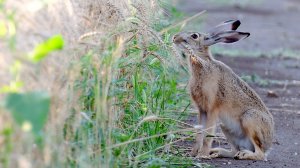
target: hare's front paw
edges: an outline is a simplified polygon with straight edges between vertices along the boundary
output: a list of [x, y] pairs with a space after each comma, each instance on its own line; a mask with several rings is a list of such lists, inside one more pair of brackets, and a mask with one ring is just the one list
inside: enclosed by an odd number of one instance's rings
[[210, 150], [207, 148], [203, 148], [199, 151], [198, 152], [196, 158], [207, 159], [211, 159], [210, 154], [209, 156], [210, 151], [209, 153]]
[[209, 150], [206, 148], [200, 148], [200, 150], [198, 145], [195, 145], [192, 149], [192, 151], [190, 153], [191, 156], [198, 158], [203, 158], [208, 159], [210, 158], [209, 154]]
[[201, 147], [200, 143], [195, 143], [193, 147], [191, 153], [190, 151], [190, 156], [194, 156], [193, 157], [197, 156], [199, 151], [201, 150], [202, 146]]
[[193, 147], [191, 153], [190, 151], [190, 156], [194, 156], [193, 157], [197, 156], [198, 152], [198, 149], [194, 148]]

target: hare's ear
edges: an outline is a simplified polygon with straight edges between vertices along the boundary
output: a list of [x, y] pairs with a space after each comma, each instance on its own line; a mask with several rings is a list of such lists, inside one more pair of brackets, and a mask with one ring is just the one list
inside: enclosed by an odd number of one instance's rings
[[237, 30], [237, 29], [240, 25], [242, 23], [238, 20], [229, 20], [227, 21], [226, 21], [222, 23], [211, 29], [208, 33], [211, 35], [216, 35], [216, 34], [224, 32], [224, 31]]
[[203, 45], [209, 46], [220, 42], [227, 43], [233, 43], [245, 38], [246, 38], [251, 35], [249, 34], [251, 33], [245, 32], [229, 31], [221, 33], [220, 33], [213, 36], [208, 37], [204, 39]]

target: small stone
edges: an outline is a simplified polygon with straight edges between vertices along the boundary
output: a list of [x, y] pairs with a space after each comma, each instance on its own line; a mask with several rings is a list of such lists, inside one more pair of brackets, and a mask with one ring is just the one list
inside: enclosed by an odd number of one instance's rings
[[231, 163], [232, 162], [228, 162], [229, 166]]
[[267, 96], [267, 97], [274, 98], [278, 98], [279, 97], [278, 94], [273, 91], [268, 91]]
[[299, 154], [296, 152], [293, 154], [296, 156]]

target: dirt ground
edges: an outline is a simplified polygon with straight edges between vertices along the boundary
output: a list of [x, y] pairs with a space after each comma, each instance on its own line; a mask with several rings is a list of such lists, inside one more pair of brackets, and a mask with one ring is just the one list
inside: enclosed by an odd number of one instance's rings
[[[245, 161], [229, 159], [198, 160], [202, 163], [207, 163], [216, 167], [233, 167], [240, 168], [244, 167], [267, 168], [271, 167], [278, 168], [286, 167], [289, 168], [295, 168], [300, 167], [300, 54], [298, 58], [288, 58], [287, 55], [273, 57], [269, 57], [272, 51], [278, 49], [285, 49], [295, 51], [300, 51], [300, 27], [299, 23], [300, 13], [300, 1], [294, 0], [262, 0], [257, 3], [244, 6], [238, 5], [223, 5], [194, 0], [176, 0], [179, 10], [192, 14], [199, 12], [203, 10], [207, 10], [207, 14], [204, 20], [204, 29], [206, 30], [222, 21], [234, 18], [240, 19], [242, 24], [240, 29], [252, 33], [249, 38], [233, 45], [224, 46], [229, 49], [239, 49], [247, 51], [259, 51], [263, 53], [263, 56], [257, 58], [244, 56], [238, 57], [232, 57], [219, 55], [215, 58], [227, 64], [239, 75], [257, 75], [261, 78], [256, 82], [249, 83], [254, 88], [264, 101], [273, 115], [275, 122], [275, 130], [276, 132], [273, 144], [273, 148], [268, 157], [268, 161]], [[215, 146], [229, 147], [225, 140], [218, 143], [214, 143]], [[267, 81], [267, 84], [261, 85], [259, 80]], [[193, 116], [190, 122], [198, 123]], [[267, 95], [271, 91], [276, 94]], [[188, 147], [192, 143], [186, 143]]]

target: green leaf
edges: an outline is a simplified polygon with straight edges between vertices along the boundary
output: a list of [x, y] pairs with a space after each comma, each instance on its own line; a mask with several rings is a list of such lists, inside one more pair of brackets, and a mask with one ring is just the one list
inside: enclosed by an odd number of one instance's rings
[[151, 66], [155, 68], [159, 68], [160, 66], [160, 60], [157, 58], [153, 58], [149, 64]]
[[48, 116], [50, 104], [50, 97], [47, 93], [43, 92], [28, 92], [23, 94], [17, 93], [11, 93], [7, 95], [6, 100], [6, 108], [11, 112], [14, 119], [22, 128], [25, 132], [30, 130], [37, 135], [41, 131], [45, 124]]
[[35, 49], [29, 54], [29, 58], [33, 63], [37, 63], [41, 61], [43, 59], [51, 52], [56, 50], [60, 50], [63, 49], [64, 43], [63, 37], [60, 35], [56, 35], [52, 37], [51, 38], [35, 47]]

